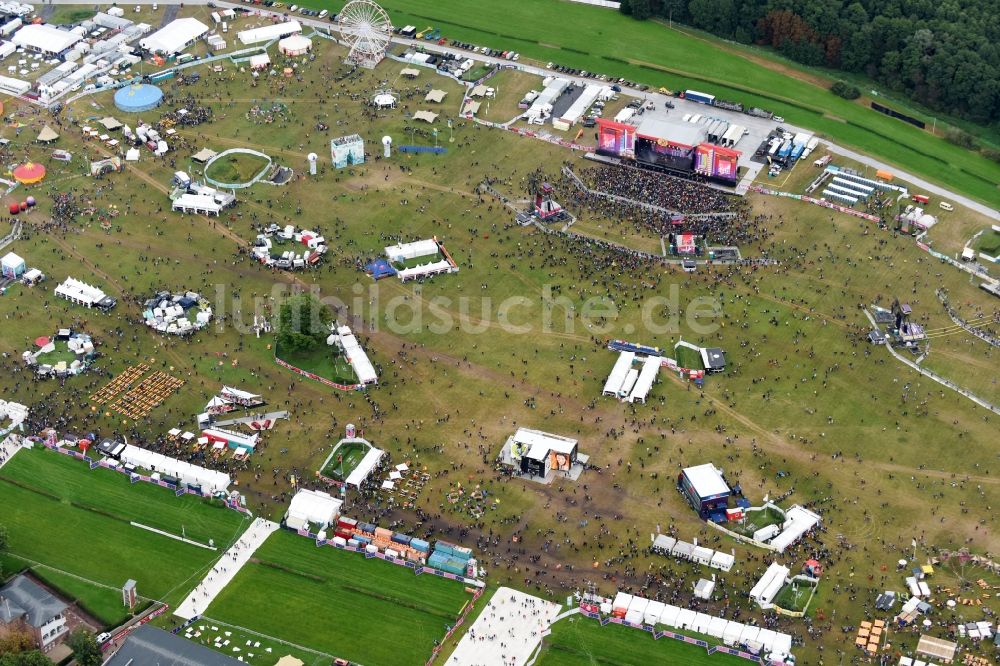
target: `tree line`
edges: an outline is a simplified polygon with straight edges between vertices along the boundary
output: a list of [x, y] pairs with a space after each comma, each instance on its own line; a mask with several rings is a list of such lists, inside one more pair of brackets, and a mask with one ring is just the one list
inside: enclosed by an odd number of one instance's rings
[[940, 110], [982, 124], [1000, 123], [1000, 13], [994, 0], [825, 0], [819, 3], [814, 0], [621, 0], [621, 11], [639, 20], [660, 17], [691, 26], [737, 42], [769, 46], [793, 60], [806, 65], [828, 67], [854, 73], [860, 73], [933, 109]]

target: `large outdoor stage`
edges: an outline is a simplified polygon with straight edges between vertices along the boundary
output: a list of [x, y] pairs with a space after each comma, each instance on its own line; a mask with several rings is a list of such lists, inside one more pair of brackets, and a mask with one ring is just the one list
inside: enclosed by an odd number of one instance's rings
[[740, 180], [738, 164], [742, 152], [699, 140], [701, 136], [695, 125], [687, 124], [676, 126], [656, 121], [643, 123], [638, 126], [598, 118], [599, 138], [597, 154], [630, 162], [642, 167], [683, 177], [701, 179], [730, 188], [735, 188]]

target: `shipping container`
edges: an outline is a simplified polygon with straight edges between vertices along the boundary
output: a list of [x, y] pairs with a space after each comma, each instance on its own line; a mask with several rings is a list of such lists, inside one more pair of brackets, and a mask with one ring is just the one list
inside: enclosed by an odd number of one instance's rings
[[425, 553], [429, 552], [430, 548], [428, 542], [418, 538], [412, 538], [409, 545], [413, 548], [417, 550]]
[[347, 545], [347, 541], [343, 538], [339, 536], [335, 536], [332, 540], [334, 544], [335, 544], [339, 546], [345, 546]]
[[367, 553], [377, 553], [378, 551], [377, 547], [373, 545], [370, 544], [365, 546], [365, 549]]
[[392, 541], [398, 544], [405, 545], [409, 545], [412, 539], [410, 536], [403, 534], [398, 533], [394, 533], [391, 538]]
[[390, 558], [397, 559], [399, 558], [399, 552], [391, 548], [385, 548], [385, 555]]
[[352, 518], [346, 517], [340, 517], [338, 520], [338, 525], [345, 528], [350, 529], [354, 529], [358, 526], [358, 521]]

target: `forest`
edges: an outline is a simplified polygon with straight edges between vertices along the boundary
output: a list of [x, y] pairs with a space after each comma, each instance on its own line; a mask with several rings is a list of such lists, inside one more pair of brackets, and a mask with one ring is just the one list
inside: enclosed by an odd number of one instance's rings
[[1000, 124], [1000, 4], [993, 0], [745, 0], [622, 0], [621, 11], [639, 20], [661, 18], [688, 25], [740, 43], [769, 46], [793, 60], [806, 65], [821, 66], [864, 75], [924, 105], [981, 124]]

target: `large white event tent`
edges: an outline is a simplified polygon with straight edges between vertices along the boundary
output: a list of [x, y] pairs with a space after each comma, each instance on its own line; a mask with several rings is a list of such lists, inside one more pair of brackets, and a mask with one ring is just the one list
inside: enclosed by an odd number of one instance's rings
[[382, 450], [372, 447], [367, 452], [359, 464], [354, 468], [345, 481], [346, 485], [357, 487], [364, 481], [386, 453]]
[[662, 625], [672, 629], [697, 631], [720, 639], [728, 646], [745, 645], [752, 648], [787, 654], [791, 652], [791, 639], [790, 635], [702, 613], [668, 604], [648, 600], [619, 591], [610, 606], [619, 617], [624, 613], [624, 620], [636, 624], [641, 622], [649, 626]]
[[820, 516], [814, 512], [795, 504], [785, 512], [785, 521], [781, 532], [770, 541], [770, 545], [779, 552], [783, 552], [789, 546], [795, 543], [807, 532], [821, 522]]
[[267, 42], [301, 32], [302, 28], [298, 21], [293, 20], [271, 24], [257, 28], [240, 31], [236, 36], [243, 45], [250, 45]]
[[642, 359], [641, 370], [636, 370], [632, 367], [637, 355], [630, 351], [622, 351], [613, 367], [603, 388], [602, 395], [609, 395], [624, 399], [630, 402], [640, 402], [644, 403], [661, 367], [662, 359], [657, 356], [649, 356]]
[[184, 484], [201, 487], [203, 491], [212, 492], [226, 492], [231, 482], [229, 475], [219, 471], [211, 470], [166, 456], [134, 445], [127, 445], [121, 455], [121, 462], [154, 472], [178, 478]]
[[769, 607], [774, 598], [784, 585], [790, 571], [788, 567], [776, 563], [772, 563], [763, 575], [757, 582], [752, 589], [749, 595], [750, 599], [754, 601], [763, 607]]
[[299, 529], [309, 523], [321, 529], [335, 522], [338, 518], [343, 501], [323, 492], [306, 489], [301, 489], [292, 498], [286, 516], [286, 524], [293, 529]]
[[74, 32], [63, 30], [51, 25], [38, 23], [26, 25], [18, 30], [10, 40], [15, 46], [24, 48], [28, 50], [57, 55], [62, 53], [81, 40], [81, 35]]
[[628, 397], [628, 401], [633, 403], [638, 401], [645, 404], [646, 398], [658, 374], [661, 365], [661, 361], [660, 357], [650, 356], [644, 360], [642, 367], [632, 391]]
[[373, 365], [365, 352], [348, 326], [341, 326], [337, 328], [336, 334], [330, 335], [327, 340], [327, 344], [339, 343], [343, 350], [345, 356], [357, 376], [359, 383], [365, 385], [377, 382], [377, 374]]
[[180, 52], [187, 46], [209, 31], [209, 27], [197, 19], [191, 17], [176, 19], [148, 37], [140, 39], [140, 46], [152, 52], [168, 55]]
[[[440, 255], [441, 248], [435, 239], [426, 239], [408, 243], [399, 243], [393, 246], [388, 246], [384, 248], [385, 255], [390, 262], [401, 262], [423, 257], [436, 257]], [[455, 269], [451, 262], [444, 259], [439, 259], [425, 264], [399, 270], [396, 275], [403, 281], [443, 273], [451, 272]]]
[[622, 386], [635, 358], [635, 352], [625, 351], [620, 354], [604, 386], [603, 395], [618, 395], [619, 391]]
[[114, 300], [107, 296], [105, 292], [97, 287], [93, 286], [71, 277], [67, 277], [65, 281], [57, 286], [54, 291], [56, 295], [72, 302], [89, 307], [109, 307], [114, 305]]

